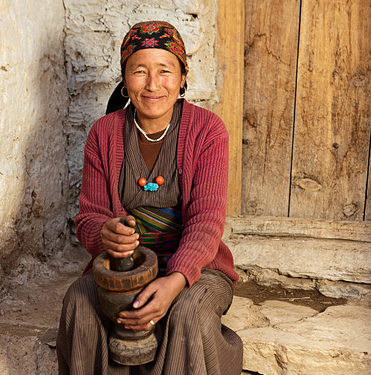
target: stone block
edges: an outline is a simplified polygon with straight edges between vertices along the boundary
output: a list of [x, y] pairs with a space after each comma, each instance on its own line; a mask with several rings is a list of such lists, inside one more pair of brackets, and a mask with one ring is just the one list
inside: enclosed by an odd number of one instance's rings
[[322, 279], [336, 281], [346, 281], [371, 284], [371, 251], [369, 243], [340, 240], [309, 239], [275, 238], [265, 238], [254, 236], [246, 236], [242, 238], [224, 241], [233, 253], [236, 266], [243, 269], [249, 269], [255, 267], [274, 270], [283, 275], [292, 277], [301, 278]]
[[234, 331], [238, 331], [250, 328], [263, 327], [269, 326], [269, 320], [259, 311], [259, 307], [254, 305], [252, 300], [245, 298], [234, 296], [233, 303], [231, 308], [226, 315], [222, 317], [222, 323], [229, 327], [233, 327]]
[[[369, 323], [371, 319], [371, 309], [357, 306], [340, 306], [330, 307], [320, 314], [308, 307], [298, 306], [289, 303], [277, 301], [267, 301], [259, 308], [259, 317], [263, 316], [270, 322], [269, 326], [241, 329], [240, 320], [246, 313], [243, 299], [235, 298], [229, 313], [239, 319], [226, 321], [223, 317], [223, 322], [238, 332], [244, 343], [244, 370], [266, 375], [350, 375], [371, 374], [371, 327]], [[253, 311], [249, 302], [247, 312]]]
[[367, 285], [351, 283], [347, 282], [332, 282], [325, 280], [321, 280], [317, 282], [316, 289], [324, 295], [331, 298], [344, 298], [350, 300], [358, 301], [365, 297], [369, 298], [371, 294], [371, 285]]
[[268, 269], [261, 269], [256, 267], [249, 270], [249, 278], [255, 281], [257, 284], [270, 287], [274, 286], [278, 286], [285, 289], [293, 289], [308, 290], [312, 290], [316, 288], [316, 284], [314, 280], [309, 279], [305, 278], [295, 278], [287, 276], [282, 275], [275, 271]]

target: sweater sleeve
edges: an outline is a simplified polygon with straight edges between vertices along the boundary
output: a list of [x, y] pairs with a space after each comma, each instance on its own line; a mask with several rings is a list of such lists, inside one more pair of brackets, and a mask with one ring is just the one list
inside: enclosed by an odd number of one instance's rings
[[193, 175], [186, 176], [190, 173], [184, 166], [183, 178], [189, 180], [191, 185], [189, 198], [182, 197], [188, 201], [183, 206], [183, 223], [184, 227], [179, 247], [176, 252], [169, 260], [167, 267], [167, 274], [177, 271], [182, 273], [186, 277], [189, 286], [199, 279], [201, 274], [201, 269], [213, 262], [218, 252], [225, 223], [228, 177], [228, 135], [223, 122], [218, 118], [217, 122], [210, 127], [202, 142], [201, 151], [197, 154], [196, 147], [193, 151]]
[[108, 166], [104, 162], [103, 153], [106, 151], [101, 149], [99, 136], [97, 122], [89, 133], [84, 150], [84, 159], [82, 185], [79, 202], [79, 212], [75, 219], [77, 238], [90, 254], [95, 257], [104, 251], [100, 235], [100, 231], [104, 223], [113, 216], [111, 207], [107, 172]]

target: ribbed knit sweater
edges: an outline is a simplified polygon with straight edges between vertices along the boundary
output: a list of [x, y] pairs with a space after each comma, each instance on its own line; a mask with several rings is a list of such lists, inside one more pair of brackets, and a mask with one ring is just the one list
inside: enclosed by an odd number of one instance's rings
[[[166, 273], [181, 272], [186, 278], [189, 286], [199, 279], [202, 268], [216, 269], [227, 275], [235, 284], [239, 277], [234, 270], [232, 253], [221, 240], [225, 223], [228, 171], [228, 134], [224, 124], [218, 116], [207, 110], [193, 105], [184, 100], [182, 116], [179, 131], [177, 151], [177, 164], [182, 202], [182, 217], [184, 229], [178, 249], [168, 262]], [[127, 215], [119, 199], [118, 184], [121, 168], [124, 158], [124, 134], [125, 110], [119, 110], [103, 117], [95, 123], [89, 133], [84, 151], [83, 179], [80, 197], [79, 212], [75, 220], [77, 237], [93, 258], [86, 267], [85, 273], [91, 268], [93, 259], [104, 251], [100, 235], [101, 228], [108, 219]]]

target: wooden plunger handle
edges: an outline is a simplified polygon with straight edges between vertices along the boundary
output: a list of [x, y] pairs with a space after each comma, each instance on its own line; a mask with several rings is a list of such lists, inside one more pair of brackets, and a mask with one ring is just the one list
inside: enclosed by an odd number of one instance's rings
[[[134, 264], [133, 255], [128, 256], [130, 257], [124, 258], [117, 258], [111, 259], [111, 261], [113, 264], [113, 270], [120, 272], [125, 272], [130, 270], [134, 268]], [[126, 226], [126, 224], [125, 222], [121, 220], [120, 223]]]

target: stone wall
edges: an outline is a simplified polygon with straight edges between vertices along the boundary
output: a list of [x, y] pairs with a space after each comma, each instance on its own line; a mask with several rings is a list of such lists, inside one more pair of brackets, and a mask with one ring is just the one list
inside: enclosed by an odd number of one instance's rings
[[214, 57], [214, 47], [216, 32], [216, 0], [191, 0], [186, 2], [182, 0], [155, 0], [151, 1], [133, 0], [128, 1], [114, 0], [106, 2], [70, 0], [66, 0], [66, 37], [65, 44], [69, 92], [71, 100], [66, 128], [68, 143], [67, 147], [70, 191], [69, 196], [69, 218], [72, 231], [74, 227], [72, 222], [78, 211], [78, 198], [80, 189], [83, 158], [83, 148], [87, 134], [93, 123], [104, 114], [109, 96], [120, 79], [120, 47], [124, 36], [131, 26], [138, 22], [148, 20], [164, 20], [170, 22], [180, 31], [186, 46], [189, 62], [188, 91], [185, 98], [204, 107], [211, 108], [216, 99], [216, 63]]
[[64, 35], [63, 30], [65, 21], [63, 1], [45, 0], [35, 0], [28, 2], [21, 0], [1, 0], [0, 5], [0, 46], [1, 50], [0, 71], [0, 135], [1, 139], [0, 156], [0, 284], [11, 270], [17, 268], [20, 277], [22, 269], [27, 276], [38, 271], [36, 265], [42, 265], [44, 260], [55, 253], [64, 246], [66, 237], [66, 193], [67, 189], [66, 142], [63, 128], [68, 106], [68, 95], [63, 52]]

